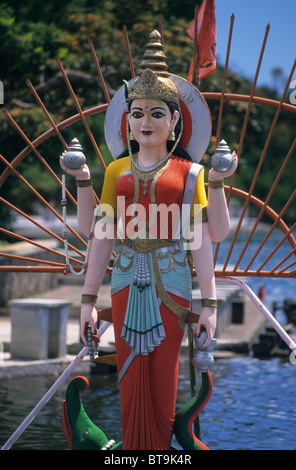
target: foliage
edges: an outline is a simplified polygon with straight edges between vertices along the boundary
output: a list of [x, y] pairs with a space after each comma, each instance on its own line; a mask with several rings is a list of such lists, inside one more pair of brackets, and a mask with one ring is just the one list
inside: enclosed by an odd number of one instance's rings
[[[107, 0], [94, 2], [90, 0], [66, 0], [62, 3], [56, 0], [50, 2], [11, 0], [0, 5], [0, 25], [1, 45], [0, 54], [1, 72], [5, 93], [5, 107], [31, 141], [52, 127], [27, 87], [26, 78], [30, 79], [55, 122], [58, 123], [78, 112], [62, 79], [56, 58], [60, 58], [66, 71], [71, 73], [71, 83], [83, 109], [105, 102], [88, 42], [89, 37], [93, 42], [100, 65], [110, 96], [122, 85], [122, 80], [131, 77], [122, 27], [127, 26], [132, 54], [136, 70], [142, 56], [149, 33], [158, 26], [159, 14], [163, 16], [165, 49], [171, 72], [186, 77], [191, 63], [193, 44], [186, 31], [193, 18], [195, 2], [191, 0], [150, 0], [142, 1], [122, 0], [118, 2]], [[274, 108], [252, 106], [244, 144], [235, 183], [247, 191], [251, 183], [250, 178], [259, 159], [275, 112]], [[294, 138], [295, 116], [283, 112], [273, 136], [256, 188], [258, 197], [265, 197]], [[60, 198], [60, 190], [57, 184], [46, 172], [32, 151], [17, 168], [43, 196], [58, 206]], [[246, 103], [225, 101], [221, 135], [233, 149], [237, 149], [247, 107]], [[96, 190], [100, 193], [103, 173], [84, 127], [81, 121], [62, 132], [67, 143], [75, 136], [81, 141], [94, 177], [97, 181]], [[0, 151], [9, 162], [25, 147], [24, 141], [7, 121], [4, 115], [0, 112]], [[30, 190], [11, 176], [3, 184], [2, 191], [17, 206], [30, 213], [34, 204]], [[57, 137], [51, 137], [37, 149], [60, 176], [58, 156], [64, 151]], [[107, 164], [111, 159], [105, 144], [103, 128], [104, 112], [87, 120]], [[251, 83], [229, 72], [226, 84], [226, 93], [250, 94]], [[224, 69], [218, 65], [216, 72], [203, 80], [200, 86], [201, 91], [221, 91]], [[289, 197], [295, 185], [292, 179], [292, 172], [288, 172], [283, 189], [274, 201], [275, 209], [279, 210]], [[209, 103], [213, 121], [213, 136], [216, 131], [219, 102], [212, 99]], [[255, 94], [275, 99], [275, 91], [267, 89], [257, 90]], [[213, 147], [213, 140], [203, 162], [208, 167]], [[69, 181], [70, 188], [75, 193], [75, 186]], [[0, 175], [5, 167], [0, 163]]]

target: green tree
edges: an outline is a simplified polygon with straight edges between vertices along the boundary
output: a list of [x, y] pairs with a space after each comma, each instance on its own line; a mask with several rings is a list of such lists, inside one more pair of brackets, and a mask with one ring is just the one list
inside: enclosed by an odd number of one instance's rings
[[[163, 18], [165, 50], [171, 72], [187, 78], [193, 52], [193, 40], [185, 33], [194, 16], [194, 6], [199, 2], [188, 0], [152, 0], [135, 2], [131, 0], [80, 1], [76, 0], [60, 2], [53, 0], [49, 2], [10, 0], [9, 4], [0, 4], [0, 30], [1, 38], [0, 61], [0, 77], [5, 87], [5, 107], [32, 141], [50, 127], [43, 113], [26, 85], [27, 77], [31, 80], [55, 122], [60, 122], [78, 112], [63, 81], [56, 59], [60, 57], [83, 109], [105, 101], [87, 39], [92, 39], [105, 81], [111, 97], [122, 84], [123, 79], [129, 79], [131, 75], [122, 29], [126, 24], [136, 72], [150, 31], [158, 27], [159, 15]], [[248, 191], [254, 169], [262, 152], [276, 109], [254, 105], [252, 107], [235, 183], [239, 187]], [[293, 140], [296, 118], [289, 113], [282, 113], [272, 139], [256, 188], [256, 196], [264, 198]], [[233, 149], [237, 149], [248, 103], [225, 101], [221, 135]], [[33, 153], [17, 168], [47, 198], [59, 205], [60, 192], [54, 180], [46, 176]], [[62, 133], [68, 143], [75, 135], [81, 141], [96, 181], [96, 189], [99, 194], [104, 174], [81, 122]], [[0, 112], [0, 151], [10, 162], [25, 146], [24, 142]], [[32, 200], [27, 189], [17, 183], [11, 175], [0, 190], [19, 207], [29, 211], [32, 209]], [[56, 172], [60, 174], [58, 157], [63, 149], [57, 138], [51, 138], [41, 146], [39, 150]], [[111, 158], [104, 142], [103, 124], [104, 114], [87, 119], [107, 164]], [[233, 73], [229, 73], [226, 82], [226, 93], [250, 94], [252, 84]], [[221, 91], [224, 70], [218, 63], [216, 72], [201, 81], [200, 91]], [[274, 199], [274, 208], [279, 211], [295, 187], [291, 170], [285, 178], [283, 187]], [[219, 101], [209, 101], [213, 124], [213, 136], [216, 131]], [[276, 99], [276, 91], [264, 88], [255, 91], [261, 96]], [[214, 144], [212, 140], [207, 154], [202, 163], [208, 168]], [[0, 175], [5, 167], [0, 163]]]

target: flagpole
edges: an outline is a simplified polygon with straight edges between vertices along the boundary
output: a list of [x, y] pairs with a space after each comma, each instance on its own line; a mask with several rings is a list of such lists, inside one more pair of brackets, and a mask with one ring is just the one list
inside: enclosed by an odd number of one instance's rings
[[164, 41], [163, 26], [163, 19], [162, 15], [159, 15], [159, 33], [160, 31], [162, 45], [164, 45]]
[[196, 5], [194, 9], [194, 17], [187, 31], [188, 35], [193, 39], [193, 55], [189, 71], [187, 80], [197, 87], [199, 87], [201, 78], [203, 78], [215, 71], [216, 67], [216, 19], [215, 0], [199, 0], [200, 6]]
[[193, 63], [193, 67], [192, 82], [194, 86], [198, 86], [199, 84], [199, 61], [198, 40], [197, 41], [198, 34], [198, 15], [199, 7], [197, 4], [194, 9], [194, 53], [193, 58], [194, 56]]

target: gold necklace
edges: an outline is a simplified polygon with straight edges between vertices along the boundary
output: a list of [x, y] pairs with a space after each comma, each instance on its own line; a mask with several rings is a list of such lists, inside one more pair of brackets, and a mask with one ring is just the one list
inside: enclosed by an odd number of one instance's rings
[[170, 152], [165, 158], [156, 164], [148, 168], [142, 168], [138, 165], [137, 158], [138, 157], [132, 156], [131, 161], [131, 169], [134, 179], [135, 186], [134, 193], [134, 199], [133, 203], [137, 203], [139, 199], [140, 193], [140, 181], [144, 182], [143, 183], [143, 195], [146, 196], [148, 191], [149, 183], [151, 180], [153, 181], [151, 186], [150, 193], [152, 203], [156, 203], [155, 188], [157, 182], [159, 178], [164, 172], [168, 167], [170, 163], [172, 154]]

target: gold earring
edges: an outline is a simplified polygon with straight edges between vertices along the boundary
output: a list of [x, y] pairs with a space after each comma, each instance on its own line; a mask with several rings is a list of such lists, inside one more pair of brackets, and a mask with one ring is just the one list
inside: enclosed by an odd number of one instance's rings
[[175, 141], [175, 132], [172, 130], [170, 130], [168, 138], [169, 141]]
[[129, 140], [131, 141], [135, 141], [135, 139], [132, 133], [132, 131], [130, 131], [129, 136]]

